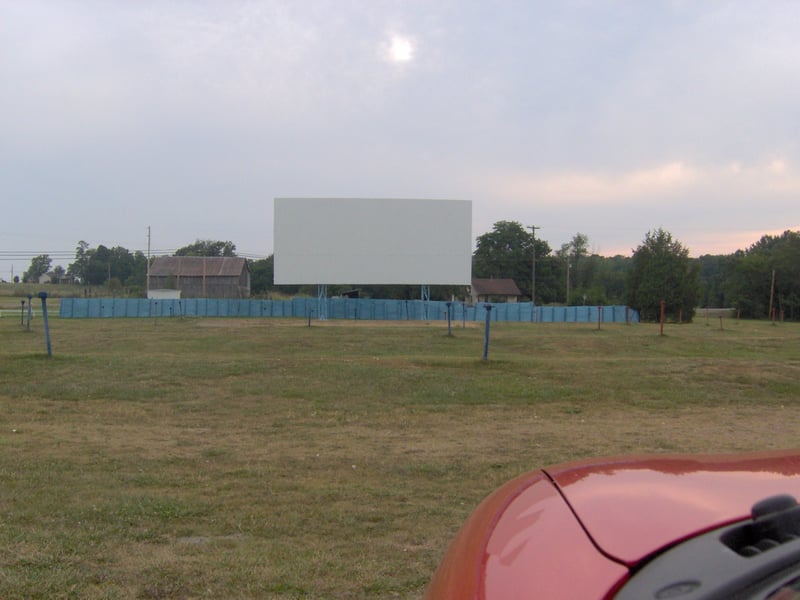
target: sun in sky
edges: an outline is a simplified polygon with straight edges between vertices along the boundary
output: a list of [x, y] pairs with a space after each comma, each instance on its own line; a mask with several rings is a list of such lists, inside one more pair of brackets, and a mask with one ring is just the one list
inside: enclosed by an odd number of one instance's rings
[[413, 58], [414, 52], [414, 48], [410, 39], [403, 36], [396, 35], [391, 38], [389, 49], [389, 57], [392, 62], [403, 63], [408, 62]]

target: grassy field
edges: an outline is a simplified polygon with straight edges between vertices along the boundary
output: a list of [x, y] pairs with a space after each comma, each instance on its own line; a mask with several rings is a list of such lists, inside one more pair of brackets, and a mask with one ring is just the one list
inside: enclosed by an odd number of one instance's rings
[[800, 441], [800, 325], [717, 321], [668, 326], [661, 337], [657, 325], [551, 325], [493, 323], [489, 360], [482, 362], [483, 326], [455, 327], [451, 338], [442, 323], [307, 322], [302, 320], [147, 319], [137, 320], [51, 320], [53, 357], [47, 358], [41, 318], [27, 332], [16, 318], [0, 318], [0, 598], [419, 598], [450, 539], [474, 506], [500, 483], [536, 466], [590, 456], [637, 452], [713, 452], [793, 447]]

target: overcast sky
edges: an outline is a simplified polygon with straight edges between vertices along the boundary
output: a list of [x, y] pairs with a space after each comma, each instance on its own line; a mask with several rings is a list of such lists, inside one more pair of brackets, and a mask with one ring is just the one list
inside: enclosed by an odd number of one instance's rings
[[[473, 201], [473, 238], [489, 230], [497, 220], [513, 220], [541, 227], [536, 233], [556, 250], [579, 232], [586, 234], [595, 253], [630, 255], [649, 230], [665, 227], [696, 256], [744, 250], [764, 234], [800, 229], [800, 5], [797, 1], [471, 1], [295, 0], [266, 2], [139, 0], [0, 0], [0, 279], [26, 271], [33, 253], [67, 254], [53, 262], [67, 267], [78, 241], [146, 251], [149, 225], [153, 251], [179, 248], [200, 239], [231, 240], [244, 255], [265, 256], [273, 252], [273, 197], [315, 196], [462, 199]], [[29, 256], [9, 261], [16, 251]]]

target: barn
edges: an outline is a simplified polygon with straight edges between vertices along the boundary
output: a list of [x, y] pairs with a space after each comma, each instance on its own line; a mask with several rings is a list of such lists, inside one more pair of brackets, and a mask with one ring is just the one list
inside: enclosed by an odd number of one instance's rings
[[240, 257], [165, 256], [156, 258], [150, 267], [148, 289], [170, 289], [179, 290], [183, 298], [246, 298], [250, 296], [250, 275], [247, 261]]

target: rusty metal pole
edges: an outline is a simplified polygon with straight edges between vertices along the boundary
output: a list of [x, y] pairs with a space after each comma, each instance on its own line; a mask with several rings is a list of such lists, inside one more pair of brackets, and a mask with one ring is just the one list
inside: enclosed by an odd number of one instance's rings
[[485, 330], [484, 349], [482, 358], [483, 362], [488, 360], [488, 352], [489, 346], [490, 328], [492, 304], [486, 304], [485, 307], [486, 311]]

